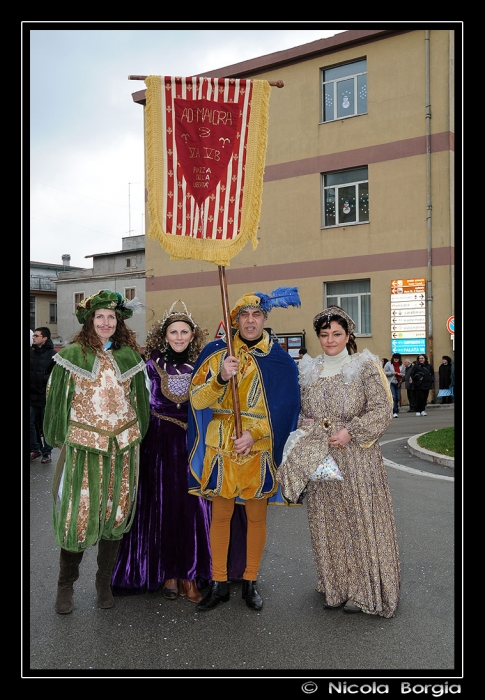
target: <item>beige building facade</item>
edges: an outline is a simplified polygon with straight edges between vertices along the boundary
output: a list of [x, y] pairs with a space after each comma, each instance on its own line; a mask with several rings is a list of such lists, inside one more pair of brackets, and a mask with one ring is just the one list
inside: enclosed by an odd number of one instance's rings
[[[230, 306], [246, 291], [269, 292], [280, 285], [299, 286], [302, 308], [274, 309], [268, 323], [278, 335], [301, 335], [311, 356], [322, 351], [312, 328], [312, 317], [329, 303], [340, 303], [357, 319], [357, 345], [388, 359], [394, 351], [412, 359], [424, 351], [437, 372], [443, 353], [453, 357], [454, 340], [449, 321], [454, 315], [454, 203], [455, 199], [454, 124], [454, 31], [445, 29], [351, 30], [315, 42], [206, 73], [213, 77], [234, 77], [284, 82], [284, 87], [271, 89], [267, 155], [257, 249], [248, 244], [225, 268]], [[213, 339], [223, 317], [218, 267], [198, 260], [172, 261], [158, 241], [146, 236], [146, 302], [159, 319], [176, 299], [182, 299]], [[145, 90], [133, 93], [134, 102], [144, 105]], [[396, 304], [396, 298], [419, 303]]]

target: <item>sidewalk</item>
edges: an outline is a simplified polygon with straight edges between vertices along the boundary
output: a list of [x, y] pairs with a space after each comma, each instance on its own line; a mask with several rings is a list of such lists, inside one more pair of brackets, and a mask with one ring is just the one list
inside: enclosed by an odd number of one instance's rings
[[[425, 434], [431, 431], [424, 431], [408, 439], [408, 448], [410, 453], [423, 460], [444, 466], [454, 469], [455, 464], [454, 457], [452, 457], [428, 450], [419, 446], [417, 441], [420, 436]], [[455, 405], [454, 404], [440, 405], [442, 404], [428, 404], [425, 411], [440, 409], [447, 410]]]

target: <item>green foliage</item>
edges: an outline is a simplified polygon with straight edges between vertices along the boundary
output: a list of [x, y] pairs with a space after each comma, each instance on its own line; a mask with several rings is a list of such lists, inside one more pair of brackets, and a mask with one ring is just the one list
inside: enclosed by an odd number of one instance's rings
[[417, 440], [418, 445], [423, 448], [434, 452], [452, 457], [454, 457], [454, 427], [451, 427], [432, 431], [421, 436]]

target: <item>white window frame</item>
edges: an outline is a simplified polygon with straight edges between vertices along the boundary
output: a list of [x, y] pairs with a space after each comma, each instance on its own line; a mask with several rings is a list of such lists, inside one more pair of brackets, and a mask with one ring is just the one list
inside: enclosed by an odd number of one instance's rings
[[[369, 189], [368, 166], [361, 166], [363, 167], [353, 169], [338, 171], [333, 171], [321, 174], [322, 204], [322, 223], [321, 228], [325, 229], [369, 223], [370, 218], [369, 213]], [[343, 220], [339, 219], [345, 215], [344, 211], [341, 213], [338, 204], [341, 197], [341, 192], [350, 187], [354, 187], [354, 204], [349, 205], [355, 209], [355, 221]], [[334, 209], [335, 223], [326, 224], [326, 202], [331, 190], [334, 190]], [[362, 186], [366, 186], [367, 192], [367, 217], [361, 219], [359, 200], [361, 193]], [[347, 181], [339, 183], [327, 184], [331, 176], [338, 180], [340, 174]], [[358, 179], [357, 172], [367, 169], [367, 177], [363, 179]], [[351, 179], [354, 172], [356, 173], [356, 180]], [[344, 199], [347, 201], [348, 197]]]
[[131, 256], [126, 258], [126, 268], [131, 268], [129, 269], [135, 268], [137, 267], [137, 263], [136, 256]]
[[132, 286], [124, 289], [124, 295], [128, 300], [132, 300], [136, 295], [136, 288]]
[[[324, 308], [334, 305], [339, 306], [349, 314], [356, 324], [356, 329], [354, 333], [355, 337], [370, 337], [372, 333], [371, 294], [371, 280], [367, 278], [363, 279], [349, 280], [341, 280], [324, 283]], [[351, 289], [352, 284], [361, 289]], [[367, 315], [367, 321], [363, 318]], [[363, 288], [368, 286], [368, 290]], [[361, 331], [364, 326], [365, 330]]]
[[[325, 67], [321, 69], [321, 123], [325, 123], [345, 119], [350, 117], [361, 116], [368, 113], [367, 96], [367, 61], [365, 57], [351, 62], [334, 66]], [[352, 112], [345, 112], [343, 105], [339, 105], [339, 85], [341, 90], [344, 82], [348, 83], [346, 92], [352, 91], [353, 95], [353, 101], [354, 107]], [[326, 117], [326, 103], [333, 106], [333, 115], [330, 119]], [[359, 111], [359, 97], [365, 100], [365, 110]], [[335, 78], [324, 79], [333, 73], [339, 73]], [[363, 69], [362, 63], [365, 63], [365, 68]], [[351, 81], [352, 86], [349, 91]]]

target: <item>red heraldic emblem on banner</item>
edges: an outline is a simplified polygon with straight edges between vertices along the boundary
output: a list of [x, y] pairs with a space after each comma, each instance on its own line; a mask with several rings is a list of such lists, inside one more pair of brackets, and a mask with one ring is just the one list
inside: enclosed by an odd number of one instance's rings
[[254, 250], [257, 245], [257, 231], [260, 219], [267, 140], [270, 87], [269, 82], [221, 78], [148, 76], [145, 80], [146, 86], [145, 135], [148, 189], [149, 235], [158, 241], [174, 260], [197, 259], [225, 266], [250, 239]]

